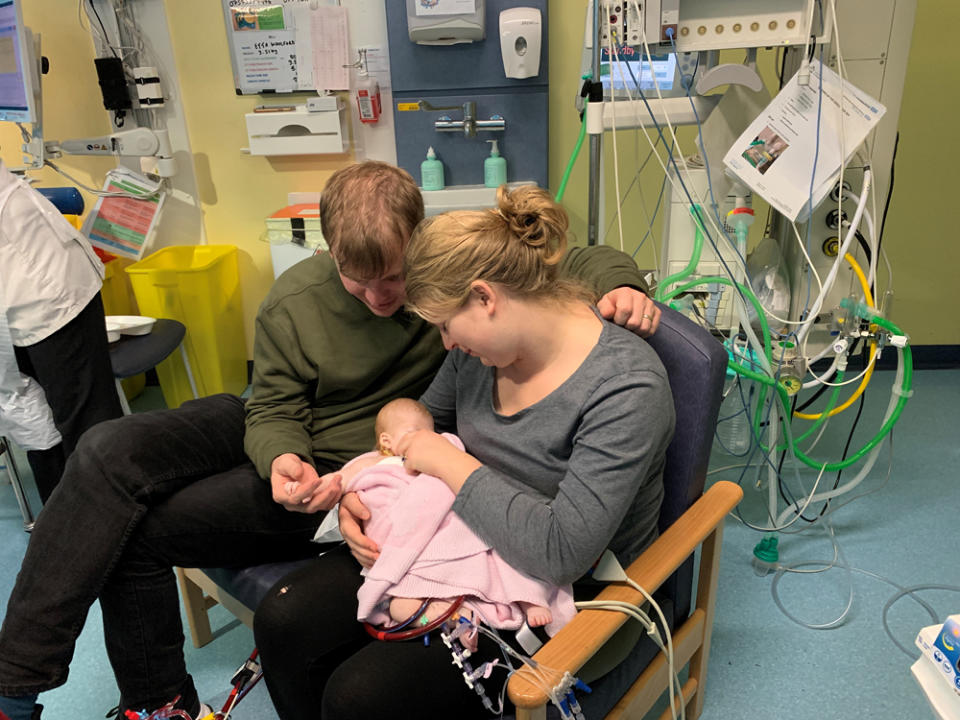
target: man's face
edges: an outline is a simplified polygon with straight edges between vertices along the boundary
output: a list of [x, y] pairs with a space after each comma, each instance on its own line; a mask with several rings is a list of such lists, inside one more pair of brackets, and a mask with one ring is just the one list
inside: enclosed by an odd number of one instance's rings
[[392, 266], [378, 278], [356, 279], [344, 274], [337, 265], [340, 278], [347, 292], [354, 296], [366, 305], [374, 315], [381, 317], [390, 317], [403, 306], [405, 299], [405, 291], [402, 267], [402, 257], [398, 257]]

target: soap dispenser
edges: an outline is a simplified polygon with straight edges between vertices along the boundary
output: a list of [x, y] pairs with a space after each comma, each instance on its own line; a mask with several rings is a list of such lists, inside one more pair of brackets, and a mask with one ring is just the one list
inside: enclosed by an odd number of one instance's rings
[[484, 160], [484, 184], [486, 187], [495, 188], [507, 182], [507, 174], [506, 159], [500, 156], [497, 140], [489, 140], [485, 142], [492, 143], [490, 155]]
[[423, 190], [429, 191], [442, 190], [444, 187], [444, 172], [443, 163], [436, 156], [434, 150], [431, 145], [428, 149], [426, 158], [421, 164], [421, 186]]

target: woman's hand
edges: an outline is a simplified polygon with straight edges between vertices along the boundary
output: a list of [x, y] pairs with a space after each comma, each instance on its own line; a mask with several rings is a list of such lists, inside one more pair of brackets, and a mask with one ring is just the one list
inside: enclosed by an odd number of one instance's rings
[[311, 513], [332, 508], [339, 499], [341, 492], [340, 473], [329, 473], [319, 477], [313, 466], [301, 459], [297, 454], [286, 453], [274, 458], [271, 467], [271, 486], [273, 499], [289, 511], [305, 513]]
[[405, 468], [409, 474], [424, 473], [440, 478], [456, 493], [460, 490], [466, 479], [472, 472], [482, 466], [481, 462], [474, 457], [459, 449], [439, 434], [426, 430], [418, 430], [402, 436], [398, 442], [395, 451], [402, 457]]
[[364, 568], [370, 568], [379, 556], [379, 546], [364, 534], [361, 523], [369, 519], [370, 514], [355, 492], [348, 492], [341, 499], [339, 509], [339, 526], [341, 534], [348, 545], [352, 554]]
[[596, 305], [602, 317], [628, 329], [642, 337], [646, 338], [654, 334], [659, 325], [662, 312], [656, 305], [652, 298], [641, 292], [632, 288], [622, 287], [615, 289], [603, 296]]

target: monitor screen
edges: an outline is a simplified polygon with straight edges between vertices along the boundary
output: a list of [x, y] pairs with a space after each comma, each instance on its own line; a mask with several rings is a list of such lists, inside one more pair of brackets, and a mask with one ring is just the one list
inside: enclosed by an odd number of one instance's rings
[[33, 78], [35, 71], [30, 64], [34, 55], [30, 46], [29, 34], [23, 23], [19, 2], [12, 0], [0, 0], [0, 121], [36, 122]]
[[675, 87], [681, 87], [677, 79], [677, 63], [676, 54], [670, 53], [659, 55], [654, 54], [651, 59], [643, 56], [642, 52], [634, 52], [632, 47], [619, 48], [618, 57], [611, 62], [607, 49], [601, 49], [601, 80], [607, 96], [612, 88], [620, 95], [626, 95], [627, 89], [631, 94], [636, 95], [638, 86], [643, 93], [655, 93], [657, 87], [662, 94], [672, 93]]

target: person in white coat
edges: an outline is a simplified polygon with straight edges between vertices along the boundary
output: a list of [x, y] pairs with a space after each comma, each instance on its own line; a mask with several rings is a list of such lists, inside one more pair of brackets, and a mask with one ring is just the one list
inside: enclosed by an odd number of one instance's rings
[[111, 368], [100, 289], [104, 273], [103, 265], [84, 236], [66, 220], [47, 199], [0, 163], [0, 313], [4, 311], [19, 370], [37, 381], [43, 389], [62, 439], [60, 444], [45, 450], [28, 450], [27, 455], [42, 501], [46, 501], [59, 481], [67, 459], [84, 431], [98, 422], [123, 415]]

